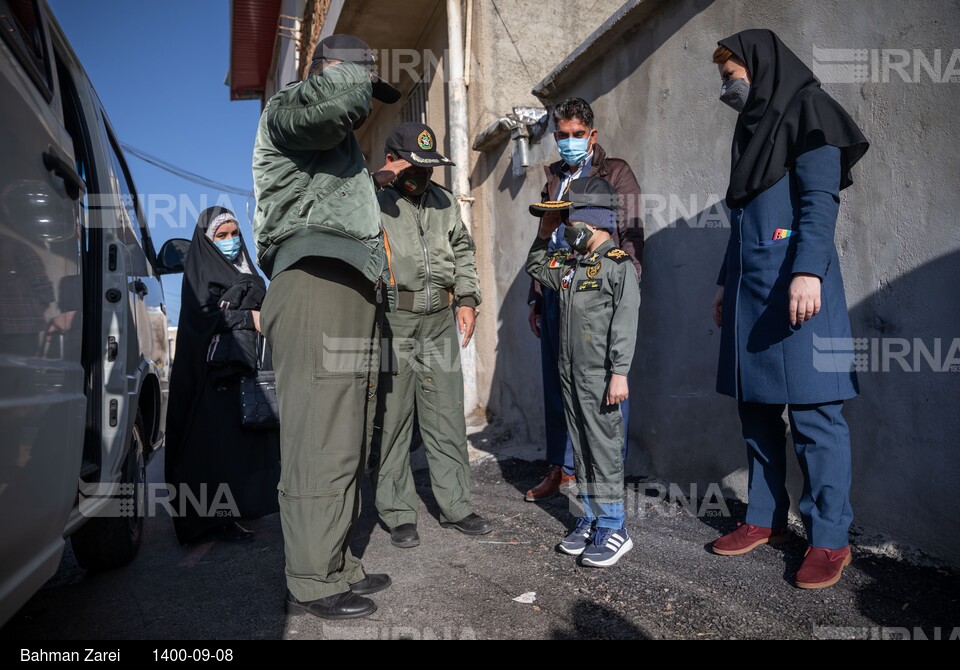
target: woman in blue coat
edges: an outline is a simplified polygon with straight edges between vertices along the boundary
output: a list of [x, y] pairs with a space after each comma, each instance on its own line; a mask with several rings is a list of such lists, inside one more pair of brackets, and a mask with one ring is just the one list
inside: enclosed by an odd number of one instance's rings
[[795, 583], [802, 588], [823, 588], [835, 584], [851, 560], [847, 533], [853, 517], [850, 503], [851, 467], [849, 430], [841, 413], [843, 402], [858, 395], [849, 319], [835, 237], [840, 191], [852, 183], [849, 171], [870, 145], [847, 113], [822, 88], [813, 73], [770, 30], [748, 30], [721, 41], [714, 55], [724, 82], [720, 99], [740, 113], [733, 141], [731, 178], [726, 200], [731, 209], [731, 234], [718, 282], [720, 288], [713, 303], [714, 319], [722, 330], [717, 390], [737, 399], [749, 460], [749, 504], [745, 523], [712, 544], [716, 554], [740, 556], [763, 544], [786, 541], [789, 498], [786, 489], [786, 428], [782, 416], [786, 405], [795, 449], [805, 480], [800, 506], [810, 544]]

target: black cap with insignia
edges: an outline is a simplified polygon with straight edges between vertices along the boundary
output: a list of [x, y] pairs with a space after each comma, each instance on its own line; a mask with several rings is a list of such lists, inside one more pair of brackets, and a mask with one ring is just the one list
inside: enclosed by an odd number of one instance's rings
[[362, 66], [372, 73], [373, 93], [374, 98], [384, 103], [391, 104], [398, 102], [401, 96], [400, 91], [382, 79], [377, 70], [376, 55], [366, 42], [355, 36], [343, 34], [334, 34], [320, 41], [314, 51], [312, 61], [322, 60], [348, 62]]
[[437, 140], [436, 135], [430, 127], [422, 123], [408, 122], [396, 126], [386, 140], [385, 152], [405, 160], [415, 167], [430, 168], [456, 165], [436, 150]]

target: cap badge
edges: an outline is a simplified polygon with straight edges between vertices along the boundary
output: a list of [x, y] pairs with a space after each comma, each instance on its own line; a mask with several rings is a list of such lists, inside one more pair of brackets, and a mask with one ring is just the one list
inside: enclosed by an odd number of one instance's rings
[[419, 136], [417, 141], [418, 145], [422, 150], [427, 151], [432, 151], [434, 148], [434, 142], [432, 137], [430, 133], [425, 130]]

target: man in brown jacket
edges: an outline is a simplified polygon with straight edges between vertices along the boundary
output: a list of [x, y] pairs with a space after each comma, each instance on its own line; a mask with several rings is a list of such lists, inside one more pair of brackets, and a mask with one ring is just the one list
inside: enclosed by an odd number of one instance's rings
[[[547, 168], [547, 181], [541, 194], [541, 201], [562, 201], [570, 183], [577, 178], [600, 177], [613, 184], [618, 196], [617, 228], [613, 236], [616, 245], [630, 255], [640, 276], [644, 237], [641, 215], [640, 187], [632, 170], [625, 161], [609, 157], [597, 142], [598, 130], [595, 126], [593, 109], [582, 98], [571, 98], [560, 103], [554, 110], [555, 137], [562, 159]], [[575, 479], [572, 446], [567, 434], [558, 368], [559, 344], [559, 301], [557, 293], [532, 280], [528, 298], [530, 309], [529, 319], [532, 331], [540, 339], [543, 377], [548, 470], [543, 480], [526, 493], [525, 499], [531, 503], [557, 495], [562, 486], [572, 483]], [[550, 251], [566, 249], [562, 224], [551, 241]], [[629, 405], [624, 402], [622, 410], [627, 425]], [[560, 217], [559, 211], [544, 215], [548, 217]], [[625, 460], [627, 441], [625, 437], [623, 455]]]

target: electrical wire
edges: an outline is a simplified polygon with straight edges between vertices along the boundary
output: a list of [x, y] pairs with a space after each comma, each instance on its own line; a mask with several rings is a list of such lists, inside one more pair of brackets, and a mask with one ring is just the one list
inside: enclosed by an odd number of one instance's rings
[[496, 2], [496, 0], [492, 0], [492, 5], [504, 28], [508, 37], [512, 44], [525, 71], [533, 84], [537, 83], [524, 59], [520, 49], [509, 28], [506, 23]]
[[145, 162], [181, 178], [209, 188], [216, 191], [230, 193], [243, 196], [247, 198], [255, 198], [254, 192], [244, 189], [220, 183], [184, 169], [149, 154], [126, 143], [121, 143], [121, 147], [125, 152], [138, 158]]

